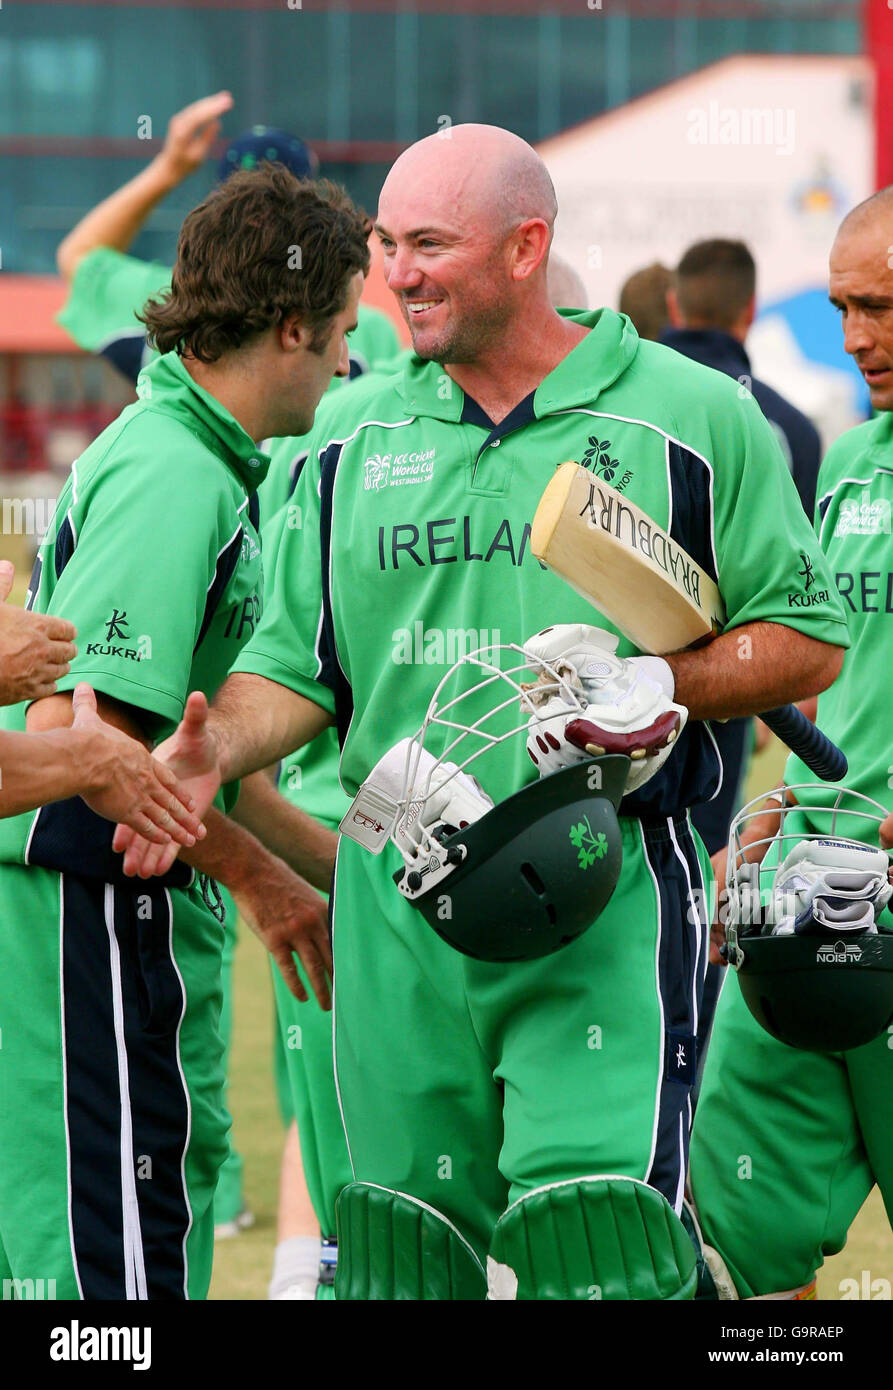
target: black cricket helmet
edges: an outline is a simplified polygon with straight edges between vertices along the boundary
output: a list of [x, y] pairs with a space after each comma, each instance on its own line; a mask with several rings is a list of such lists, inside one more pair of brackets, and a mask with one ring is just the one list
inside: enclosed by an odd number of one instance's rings
[[[340, 828], [377, 853], [388, 839], [399, 848], [405, 867], [393, 876], [400, 892], [442, 939], [460, 952], [483, 961], [502, 962], [536, 959], [553, 953], [574, 940], [595, 922], [610, 898], [620, 874], [622, 855], [617, 811], [627, 779], [629, 758], [617, 754], [588, 759], [526, 785], [495, 805], [467, 769], [476, 759], [507, 739], [528, 734], [528, 720], [541, 717], [516, 677], [532, 665], [521, 646], [499, 643], [470, 652], [454, 664], [438, 684], [419, 732], [390, 751], [365, 782]], [[583, 709], [586, 699], [555, 671], [554, 691]], [[446, 745], [436, 757], [430, 744]]]
[[[870, 1043], [893, 1024], [893, 934], [884, 925], [883, 909], [890, 897], [887, 856], [873, 843], [841, 833], [850, 828], [862, 838], [872, 833], [887, 814], [881, 804], [846, 788], [835, 788], [830, 806], [808, 805], [817, 785], [808, 782], [787, 788], [780, 807], [778, 864], [771, 876], [745, 857], [772, 840], [741, 842], [748, 825], [766, 810], [765, 795], [746, 805], [731, 825], [726, 877], [727, 911], [725, 954], [736, 971], [743, 998], [755, 1020], [772, 1036], [791, 1047], [816, 1052], [841, 1052]], [[796, 829], [787, 831], [788, 817], [802, 808], [808, 812], [809, 824], [822, 826], [821, 832], [803, 834], [803, 817], [796, 817]]]

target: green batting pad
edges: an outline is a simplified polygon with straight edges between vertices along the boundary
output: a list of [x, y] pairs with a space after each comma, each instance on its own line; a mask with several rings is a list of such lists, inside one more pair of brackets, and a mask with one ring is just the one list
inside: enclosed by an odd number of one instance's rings
[[342, 1190], [336, 1205], [339, 1254], [334, 1291], [337, 1300], [484, 1300], [487, 1292], [484, 1269], [468, 1243], [443, 1215], [408, 1195], [366, 1183], [353, 1183]]
[[632, 1178], [612, 1177], [582, 1178], [534, 1190], [514, 1203], [498, 1221], [488, 1262], [491, 1299], [556, 1300], [678, 1300], [694, 1298], [697, 1281], [695, 1254], [687, 1232], [665, 1198], [658, 1191]]

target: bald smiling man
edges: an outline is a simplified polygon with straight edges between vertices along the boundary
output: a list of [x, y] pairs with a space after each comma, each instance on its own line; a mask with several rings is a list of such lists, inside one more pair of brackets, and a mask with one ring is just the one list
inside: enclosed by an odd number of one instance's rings
[[[545, 166], [526, 142], [499, 128], [468, 124], [422, 140], [398, 158], [382, 189], [377, 221], [387, 281], [410, 328], [415, 354], [401, 372], [345, 390], [330, 437], [317, 441], [292, 498], [301, 527], [286, 528], [270, 566], [266, 611], [209, 713], [196, 695], [178, 732], [159, 751], [204, 808], [217, 783], [282, 758], [334, 721], [341, 741], [341, 783], [352, 795], [394, 743], [415, 733], [448, 662], [449, 633], [485, 630], [517, 643], [553, 624], [609, 624], [531, 555], [528, 525], [556, 464], [577, 458], [653, 516], [720, 582], [732, 631], [705, 649], [660, 661], [659, 694], [689, 708], [689, 724], [660, 770], [621, 803], [623, 866], [615, 893], [594, 927], [552, 956], [504, 965], [472, 959], [446, 945], [393, 884], [403, 861], [392, 844], [377, 857], [342, 836], [333, 891], [336, 1074], [354, 1178], [339, 1197], [338, 1299], [486, 1299], [502, 1299], [677, 1299], [695, 1294], [695, 1253], [680, 1221], [700, 997], [709, 941], [704, 905], [710, 862], [689, 824], [687, 808], [715, 793], [721, 772], [707, 720], [758, 711], [823, 689], [837, 675], [847, 638], [844, 614], [770, 427], [736, 383], [637, 336], [629, 321], [611, 310], [553, 309], [546, 279], [557, 201]], [[486, 791], [498, 803], [538, 776], [520, 738], [500, 742], [478, 766]], [[118, 831], [130, 872], [163, 870], [169, 855]], [[420, 620], [441, 641], [409, 663], [396, 638]], [[788, 603], [801, 586], [802, 551], [811, 558], [819, 600], [807, 608]], [[634, 682], [634, 648], [621, 638], [619, 667]], [[424, 460], [408, 475], [399, 459]]]

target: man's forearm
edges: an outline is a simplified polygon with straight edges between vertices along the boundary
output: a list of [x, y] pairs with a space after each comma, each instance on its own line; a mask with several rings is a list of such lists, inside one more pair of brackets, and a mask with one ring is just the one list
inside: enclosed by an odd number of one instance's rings
[[218, 747], [222, 782], [230, 782], [269, 766], [309, 742], [332, 723], [332, 716], [320, 706], [284, 686], [255, 675], [236, 673], [229, 677], [216, 695], [209, 714], [208, 727]]
[[329, 892], [337, 844], [337, 835], [295, 806], [272, 785], [264, 771], [249, 776], [242, 781], [239, 799], [231, 817], [251, 832], [298, 874], [321, 891]]
[[57, 249], [57, 265], [60, 273], [67, 281], [71, 280], [81, 259], [97, 247], [108, 247], [123, 252], [127, 251], [155, 206], [175, 187], [177, 182], [165, 161], [158, 157], [135, 177], [92, 210], [77, 224]]
[[675, 676], [675, 700], [686, 706], [692, 719], [723, 719], [754, 714], [813, 695], [827, 688], [836, 678], [843, 661], [843, 649], [812, 638], [779, 624], [759, 622], [733, 629], [705, 647], [665, 657]]
[[53, 730], [41, 733], [0, 732], [0, 817], [12, 816], [51, 802], [65, 799], [93, 790], [93, 770], [89, 737], [76, 731]]
[[264, 863], [272, 857], [269, 850], [249, 831], [212, 806], [203, 817], [207, 830], [207, 837], [192, 848], [181, 850], [179, 857], [202, 874], [206, 874], [222, 883], [234, 893], [244, 892], [257, 883], [258, 877], [263, 871]]

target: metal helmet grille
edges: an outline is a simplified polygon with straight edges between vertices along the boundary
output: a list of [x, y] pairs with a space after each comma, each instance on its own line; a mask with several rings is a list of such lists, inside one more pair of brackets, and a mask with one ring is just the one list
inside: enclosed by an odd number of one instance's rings
[[[782, 1044], [808, 1051], [838, 1054], [871, 1042], [893, 1024], [893, 934], [882, 920], [889, 897], [889, 858], [878, 848], [878, 828], [886, 813], [883, 807], [864, 795], [843, 787], [826, 806], [808, 804], [817, 795], [815, 783], [793, 785], [786, 791], [802, 798], [797, 804], [784, 795], [778, 833], [743, 845], [748, 826], [765, 810], [765, 795], [746, 805], [731, 827], [726, 875], [728, 960], [735, 968], [742, 996], [755, 1021]], [[778, 838], [778, 863], [766, 869], [747, 855], [763, 853]]]
[[[524, 671], [530, 674], [530, 660], [518, 644], [503, 643], [480, 647], [455, 662], [436, 685], [420, 728], [407, 745], [398, 814], [390, 837], [405, 858], [405, 840], [411, 840], [421, 856], [437, 852], [439, 845], [431, 839], [430, 826], [423, 821], [423, 808], [435, 782], [441, 788], [463, 773], [473, 774], [473, 764], [493, 748], [520, 735], [526, 737], [530, 718], [543, 718], [518, 679]], [[559, 694], [582, 711], [586, 699], [552, 666], [544, 662], [539, 664], [553, 679], [539, 686], [540, 691]], [[474, 705], [488, 689], [495, 697], [484, 713], [474, 719]], [[507, 729], [500, 727], [500, 719], [513, 707], [518, 710], [518, 719]], [[481, 675], [469, 688], [455, 689], [469, 673]], [[440, 753], [433, 753], [431, 744], [443, 744]], [[443, 767], [447, 762], [456, 764], [451, 771]]]
[[[783, 864], [789, 852], [799, 843], [834, 840], [851, 847], [875, 849], [879, 842], [877, 832], [887, 813], [883, 806], [863, 794], [844, 787], [835, 790], [831, 803], [826, 806], [811, 805], [808, 798], [815, 795], [816, 783], [799, 783], [782, 789], [778, 829], [775, 834], [754, 840], [745, 846], [741, 841], [752, 822], [764, 814], [771, 798], [779, 799], [777, 793], [762, 794], [745, 805], [730, 826], [725, 885], [727, 893], [727, 927], [742, 928], [741, 935], [757, 933], [766, 924], [773, 924], [773, 879], [761, 867], [761, 862], [770, 845], [778, 842], [777, 867]], [[822, 825], [820, 830], [805, 830], [803, 823], [804, 812], [812, 825]], [[865, 841], [866, 823], [871, 827], [874, 844]], [[760, 850], [755, 863], [750, 857]], [[792, 800], [788, 793], [803, 799]]]

